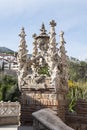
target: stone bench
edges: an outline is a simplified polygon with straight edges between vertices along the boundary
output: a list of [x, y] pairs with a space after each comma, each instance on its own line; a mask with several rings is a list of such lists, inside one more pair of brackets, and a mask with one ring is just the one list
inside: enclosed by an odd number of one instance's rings
[[33, 129], [36, 130], [75, 130], [73, 129], [68, 126], [57, 116], [55, 112], [48, 108], [44, 109], [42, 109], [36, 112], [32, 113], [33, 119], [34, 117], [33, 125]]

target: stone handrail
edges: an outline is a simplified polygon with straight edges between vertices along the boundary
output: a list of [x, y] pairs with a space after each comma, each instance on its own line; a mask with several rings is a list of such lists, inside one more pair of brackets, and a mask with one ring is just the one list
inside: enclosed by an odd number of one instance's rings
[[13, 116], [19, 116], [20, 106], [19, 102], [9, 102], [11, 101], [5, 102], [1, 101], [0, 104], [0, 117]]
[[55, 112], [48, 108], [44, 109], [42, 109], [36, 112], [32, 113], [33, 118], [34, 116], [33, 129], [36, 130], [42, 130], [40, 129], [47, 130], [75, 130], [71, 128], [64, 123], [55, 113]]

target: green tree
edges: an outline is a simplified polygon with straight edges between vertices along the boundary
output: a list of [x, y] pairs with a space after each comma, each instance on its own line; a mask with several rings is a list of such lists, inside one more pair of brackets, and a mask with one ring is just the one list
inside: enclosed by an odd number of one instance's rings
[[83, 61], [73, 60], [75, 61], [70, 60], [68, 61], [69, 65], [69, 79], [76, 82], [81, 81], [85, 81], [86, 83], [87, 79], [87, 62]]
[[0, 86], [0, 100], [6, 101], [10, 101], [8, 100], [13, 101], [17, 101], [20, 95], [20, 94], [17, 83], [17, 78], [13, 76], [8, 75], [4, 75], [4, 73], [2, 77], [1, 75]]

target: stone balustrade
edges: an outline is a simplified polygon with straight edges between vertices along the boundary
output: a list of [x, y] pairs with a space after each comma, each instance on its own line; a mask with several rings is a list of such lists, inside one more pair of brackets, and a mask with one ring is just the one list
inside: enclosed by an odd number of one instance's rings
[[0, 125], [6, 125], [11, 124], [9, 125], [14, 124], [18, 124], [19, 120], [19, 118], [20, 106], [19, 102], [9, 102], [11, 101], [5, 102], [1, 101], [0, 104]]
[[20, 105], [19, 102], [9, 102], [11, 101], [5, 102], [1, 101], [0, 104], [0, 117], [3, 116], [18, 116], [19, 114]]

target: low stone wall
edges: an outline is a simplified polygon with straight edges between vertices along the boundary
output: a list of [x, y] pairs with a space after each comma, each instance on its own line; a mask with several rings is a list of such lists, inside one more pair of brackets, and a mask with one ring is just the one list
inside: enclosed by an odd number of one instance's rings
[[0, 125], [18, 125], [19, 123], [19, 117], [17, 116], [7, 116], [5, 117], [0, 117]]
[[20, 106], [19, 102], [2, 102], [4, 101], [0, 102], [0, 125], [14, 125], [19, 123], [19, 116], [20, 110]]

